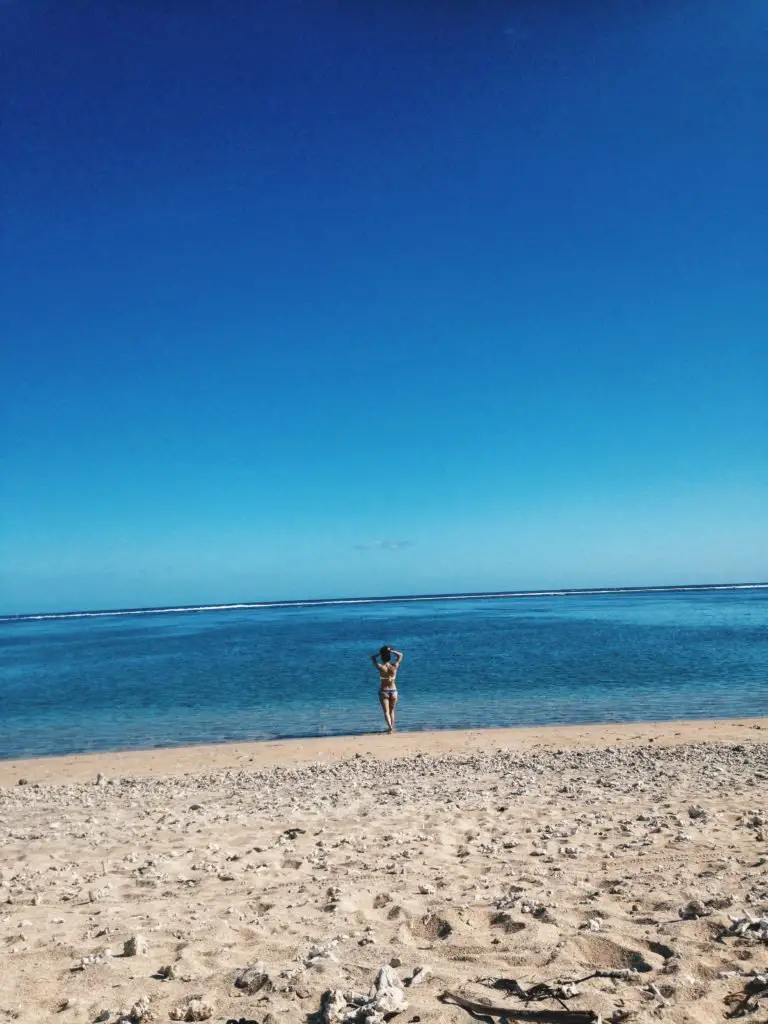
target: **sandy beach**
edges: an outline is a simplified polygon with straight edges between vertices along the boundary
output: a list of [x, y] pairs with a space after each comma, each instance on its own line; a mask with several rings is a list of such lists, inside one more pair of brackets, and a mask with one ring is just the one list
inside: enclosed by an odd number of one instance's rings
[[438, 999], [444, 993], [512, 1010], [588, 1011], [617, 1020], [721, 1021], [730, 1014], [768, 1020], [768, 719], [384, 735], [101, 754], [0, 764], [0, 1020], [83, 1022], [190, 1020], [239, 1021], [470, 1021], [467, 1010]]

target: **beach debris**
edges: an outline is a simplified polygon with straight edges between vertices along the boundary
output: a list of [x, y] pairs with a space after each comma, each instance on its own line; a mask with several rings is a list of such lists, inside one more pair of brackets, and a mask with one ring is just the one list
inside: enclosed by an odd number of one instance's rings
[[322, 997], [320, 1013], [323, 1024], [336, 1024], [341, 1021], [354, 1020], [357, 1018], [349, 1016], [351, 1005], [362, 1005], [363, 997], [350, 992], [344, 993], [336, 988], [325, 992]]
[[408, 1008], [408, 1004], [403, 986], [393, 968], [385, 964], [379, 971], [368, 995], [337, 989], [328, 990], [323, 994], [320, 1013], [323, 1024], [379, 1024], [402, 1012]]
[[712, 910], [719, 910], [726, 909], [732, 906], [735, 901], [733, 896], [726, 894], [725, 894], [709, 898], [705, 901], [705, 905]]
[[757, 1011], [762, 1007], [758, 1000], [763, 997], [768, 998], [768, 974], [755, 974], [745, 985], [742, 992], [733, 993], [725, 998], [726, 1004], [735, 1004], [726, 1016], [731, 1019], [741, 1017]]
[[479, 982], [493, 988], [521, 998], [526, 1002], [546, 1000], [556, 1000], [565, 1006], [565, 1000], [579, 996], [579, 986], [595, 978], [628, 981], [634, 981], [637, 977], [638, 972], [631, 968], [597, 970], [579, 979], [549, 983], [538, 983], [525, 990], [516, 979], [494, 978], [479, 979]]
[[125, 941], [123, 949], [123, 955], [127, 957], [147, 955], [148, 949], [148, 945], [146, 940], [141, 934], [136, 934]]
[[691, 900], [678, 910], [678, 916], [682, 919], [688, 920], [689, 919], [693, 920], [710, 915], [711, 911], [698, 899]]
[[150, 1012], [150, 1000], [148, 996], [143, 996], [131, 1007], [128, 1013], [119, 1018], [120, 1024], [141, 1024], [142, 1020], [151, 1019]]
[[546, 923], [556, 923], [556, 918], [551, 912], [549, 907], [534, 898], [521, 898], [519, 906], [520, 913], [525, 914], [529, 914], [537, 919]]
[[295, 827], [287, 829], [283, 832], [280, 838], [285, 839], [291, 841], [295, 840], [299, 835], [304, 835], [307, 831], [304, 829]]
[[[575, 980], [536, 984], [525, 990], [516, 979], [495, 978], [477, 979], [480, 983], [521, 999], [527, 1004], [544, 1000], [557, 1001], [563, 1009], [541, 1011], [517, 1009], [513, 1007], [492, 1007], [480, 1002], [471, 1002], [450, 992], [445, 993], [440, 997], [442, 1001], [455, 1003], [473, 1014], [505, 1017], [510, 1020], [538, 1022], [545, 1024], [594, 1024], [601, 1018], [593, 1011], [571, 1011], [566, 1001], [580, 995], [579, 986], [595, 978], [602, 978], [632, 982], [637, 978], [637, 971], [631, 968], [597, 970], [586, 976]], [[623, 1013], [619, 1012], [613, 1016], [615, 1021], [623, 1020]]]
[[192, 1022], [208, 1020], [213, 1016], [214, 1010], [213, 1006], [201, 995], [188, 996], [184, 1002], [169, 1011], [169, 1019], [176, 1021]]
[[593, 1011], [551, 1010], [529, 1010], [512, 1007], [499, 1007], [469, 1000], [450, 991], [446, 991], [438, 997], [440, 1001], [448, 1005], [456, 1005], [473, 1015], [491, 1017], [497, 1017], [540, 1024], [598, 1024], [600, 1018], [598, 1014]]
[[253, 995], [261, 991], [267, 992], [272, 991], [274, 987], [273, 983], [262, 962], [257, 962], [245, 967], [236, 977], [234, 983], [235, 987], [244, 990], [248, 995]]
[[669, 1002], [659, 989], [657, 985], [653, 983], [649, 983], [645, 988], [645, 992], [654, 998], [663, 1006], [668, 1006]]
[[107, 963], [113, 954], [110, 948], [104, 949], [81, 957], [78, 963], [72, 970], [75, 971], [83, 970], [91, 966], [101, 966]]
[[743, 917], [730, 917], [731, 924], [720, 936], [727, 937], [734, 936], [768, 944], [768, 917], [754, 917], [748, 914]]
[[333, 951], [339, 945], [339, 938], [328, 940], [324, 943], [311, 946], [304, 960], [305, 967], [322, 968], [329, 964], [338, 963], [338, 958]]
[[414, 987], [422, 984], [428, 980], [432, 975], [432, 971], [431, 967], [425, 965], [416, 968], [409, 977], [404, 980], [404, 985], [407, 987]]
[[765, 812], [759, 811], [753, 808], [748, 808], [744, 814], [739, 817], [747, 829], [759, 830], [768, 823], [768, 818]]
[[326, 897], [328, 902], [324, 909], [328, 911], [335, 910], [342, 897], [342, 891], [340, 887], [336, 886], [329, 886], [326, 891]]

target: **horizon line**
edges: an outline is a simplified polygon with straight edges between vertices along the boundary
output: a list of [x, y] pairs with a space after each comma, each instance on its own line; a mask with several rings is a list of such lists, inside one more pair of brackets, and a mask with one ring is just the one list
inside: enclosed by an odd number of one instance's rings
[[137, 615], [197, 613], [213, 611], [246, 610], [301, 607], [318, 607], [338, 605], [471, 600], [490, 600], [508, 598], [543, 597], [558, 597], [642, 593], [730, 590], [768, 589], [768, 582], [744, 583], [677, 584], [671, 585], [577, 588], [554, 588], [542, 590], [502, 591], [487, 591], [462, 593], [418, 594], [371, 597], [313, 598], [278, 601], [267, 601], [113, 609], [103, 609], [56, 612], [20, 613], [0, 615], [0, 622], [34, 621], [39, 620], [110, 617]]

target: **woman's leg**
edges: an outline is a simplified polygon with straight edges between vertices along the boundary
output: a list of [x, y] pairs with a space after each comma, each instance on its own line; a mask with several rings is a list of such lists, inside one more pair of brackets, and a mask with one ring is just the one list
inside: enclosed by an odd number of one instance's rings
[[389, 698], [385, 695], [380, 695], [380, 701], [389, 733], [393, 731], [393, 724], [390, 715], [390, 709]]
[[396, 707], [398, 698], [396, 695], [390, 697], [389, 704], [389, 709], [392, 731], [395, 731], [396, 725]]

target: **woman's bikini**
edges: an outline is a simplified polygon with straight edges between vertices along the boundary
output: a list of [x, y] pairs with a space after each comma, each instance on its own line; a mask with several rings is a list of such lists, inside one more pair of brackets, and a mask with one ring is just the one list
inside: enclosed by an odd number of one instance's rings
[[[394, 684], [396, 673], [396, 666], [389, 664], [379, 666], [380, 680], [381, 684], [379, 693], [380, 697], [397, 698], [397, 690]], [[387, 682], [391, 684], [387, 687]]]

